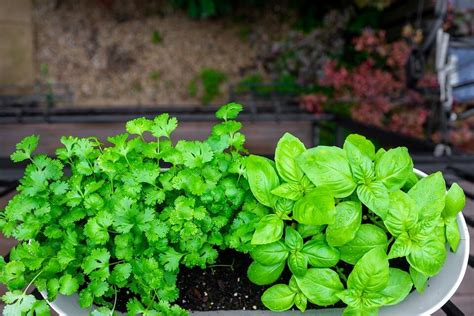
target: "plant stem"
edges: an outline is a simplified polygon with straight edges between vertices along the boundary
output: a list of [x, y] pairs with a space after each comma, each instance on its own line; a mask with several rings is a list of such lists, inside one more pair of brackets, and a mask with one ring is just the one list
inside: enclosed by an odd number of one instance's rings
[[117, 290], [115, 286], [114, 285], [115, 296], [114, 300], [114, 304], [111, 312], [111, 316], [113, 316], [116, 306], [117, 300]]
[[39, 276], [43, 271], [42, 269], [30, 282], [27, 286], [23, 292], [23, 296], [24, 295], [28, 292], [27, 291], [32, 284]]
[[377, 221], [377, 219], [372, 216], [373, 215], [369, 213], [367, 214], [369, 219], [370, 219], [373, 224], [382, 229], [385, 231], [387, 231], [386, 227], [381, 222]]
[[347, 278], [344, 274], [343, 271], [344, 270], [338, 267], [336, 267], [336, 272], [338, 273], [340, 278], [347, 284]]

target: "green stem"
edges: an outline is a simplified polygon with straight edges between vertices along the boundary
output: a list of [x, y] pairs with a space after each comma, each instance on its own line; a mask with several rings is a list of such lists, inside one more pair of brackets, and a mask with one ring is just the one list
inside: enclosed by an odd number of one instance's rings
[[27, 286], [23, 292], [23, 294], [24, 296], [27, 292], [29, 288], [33, 283], [39, 276], [43, 271], [42, 269], [30, 282]]
[[343, 271], [344, 270], [338, 267], [336, 267], [336, 272], [338, 273], [340, 278], [347, 284], [347, 278], [344, 274]]
[[116, 290], [115, 286], [113, 287], [115, 292], [114, 304], [111, 312], [111, 316], [114, 315], [115, 307], [116, 309], [117, 298], [118, 294], [117, 296], [117, 288]]
[[373, 224], [382, 229], [385, 231], [387, 231], [386, 227], [385, 226], [382, 222], [378, 221], [377, 220], [377, 219], [373, 217], [369, 212], [368, 215], [367, 213], [369, 219], [370, 219]]

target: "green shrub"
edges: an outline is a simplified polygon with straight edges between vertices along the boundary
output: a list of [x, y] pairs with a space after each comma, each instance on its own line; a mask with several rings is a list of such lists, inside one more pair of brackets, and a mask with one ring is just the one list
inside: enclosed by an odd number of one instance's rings
[[212, 102], [221, 93], [220, 88], [223, 83], [227, 80], [227, 75], [217, 70], [209, 68], [205, 68], [189, 83], [188, 88], [188, 92], [190, 96], [195, 97], [199, 95], [202, 103], [206, 105]]

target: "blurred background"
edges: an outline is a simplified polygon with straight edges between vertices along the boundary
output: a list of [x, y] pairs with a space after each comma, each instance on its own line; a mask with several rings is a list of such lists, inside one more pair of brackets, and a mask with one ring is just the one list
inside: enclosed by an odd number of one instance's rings
[[[241, 117], [249, 151], [271, 156], [277, 141], [286, 130], [299, 137], [307, 146], [341, 144], [347, 134], [357, 132], [374, 140], [378, 147], [407, 146], [413, 155], [416, 167], [426, 172], [443, 170], [449, 182], [459, 182], [469, 198], [465, 214], [470, 225], [474, 219], [474, 0], [334, 0], [330, 1], [198, 0], [0, 0], [0, 208], [12, 195], [25, 166], [12, 164], [8, 157], [23, 137], [33, 134], [41, 135], [39, 150], [52, 155], [62, 135], [105, 137], [123, 132], [124, 121], [140, 116], [152, 117], [166, 111], [177, 117], [181, 125], [175, 134], [176, 138], [205, 138], [214, 120], [213, 113], [218, 106], [232, 101], [242, 103], [246, 108]], [[441, 315], [474, 315], [474, 273], [469, 268], [463, 284]], [[2, 253], [7, 252], [12, 241], [2, 240]]]

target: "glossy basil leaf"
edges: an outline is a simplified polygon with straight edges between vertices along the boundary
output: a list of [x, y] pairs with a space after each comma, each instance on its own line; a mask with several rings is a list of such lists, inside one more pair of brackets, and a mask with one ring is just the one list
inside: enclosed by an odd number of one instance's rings
[[389, 259], [408, 256], [410, 253], [412, 249], [412, 242], [408, 234], [409, 233], [403, 232], [398, 237], [392, 245], [390, 251], [388, 255]]
[[377, 316], [378, 314], [378, 307], [371, 307], [361, 306], [355, 307], [349, 306], [344, 309], [342, 316]]
[[412, 250], [408, 256], [407, 255], [407, 260], [412, 267], [422, 273], [428, 276], [433, 276], [440, 272], [444, 264], [447, 255], [445, 246], [444, 242], [438, 239], [431, 239], [421, 244], [417, 244], [412, 246]]
[[410, 266], [409, 269], [410, 276], [413, 283], [416, 289], [419, 293], [423, 293], [425, 291], [427, 283], [428, 277], [422, 273]]
[[269, 207], [273, 207], [275, 198], [271, 191], [280, 184], [278, 176], [274, 168], [271, 160], [260, 156], [250, 155], [246, 160], [246, 166], [247, 176], [251, 191], [256, 199], [262, 204]]
[[262, 302], [268, 309], [272, 311], [279, 312], [287, 310], [291, 308], [294, 304], [295, 297], [297, 293], [291, 290], [289, 286], [285, 284], [276, 284], [266, 290], [263, 294], [261, 298]]
[[357, 187], [357, 195], [362, 203], [365, 205], [373, 212], [383, 219], [385, 218], [388, 211], [389, 203], [389, 199], [388, 190], [382, 182], [378, 181], [375, 181], [368, 184], [364, 184]]
[[292, 275], [290, 279], [289, 284], [290, 289], [291, 289], [295, 292], [300, 292], [300, 290], [296, 282], [296, 279], [294, 275]]
[[280, 276], [285, 266], [285, 261], [274, 265], [269, 266], [263, 265], [255, 261], [248, 267], [247, 274], [249, 280], [255, 284], [260, 285], [265, 285], [270, 284], [276, 281]]
[[297, 230], [303, 238], [305, 238], [322, 233], [323, 230], [325, 226], [323, 225], [314, 225], [298, 224], [297, 226]]
[[301, 293], [298, 293], [295, 297], [294, 303], [297, 308], [302, 312], [306, 312], [305, 311], [307, 307], [307, 303], [308, 301], [305, 295]]
[[442, 213], [444, 218], [455, 217], [458, 213], [462, 211], [465, 205], [465, 195], [463, 190], [457, 183], [453, 183], [447, 193], [446, 198], [445, 207]]
[[303, 276], [306, 272], [308, 268], [308, 258], [302, 253], [298, 251], [296, 252], [291, 253], [288, 259], [288, 266], [291, 272], [296, 276]]
[[303, 143], [297, 138], [289, 133], [285, 133], [278, 142], [275, 152], [275, 161], [277, 170], [282, 179], [283, 179], [287, 182], [294, 183], [300, 182], [304, 175], [302, 171], [297, 165], [295, 159], [297, 157], [305, 151], [306, 149]]
[[296, 251], [294, 250], [299, 251], [303, 246], [303, 239], [301, 235], [292, 227], [291, 226], [287, 226], [285, 232], [285, 243], [287, 247], [291, 250]]
[[377, 165], [378, 164], [381, 158], [387, 151], [383, 148], [379, 148], [376, 153], [375, 156], [374, 161]]
[[355, 264], [361, 257], [369, 251], [376, 247], [380, 247], [386, 250], [388, 246], [388, 242], [387, 237], [384, 231], [380, 228], [374, 225], [370, 224], [362, 224], [357, 232], [355, 237], [349, 242], [339, 248], [341, 256], [341, 260], [351, 264]]
[[373, 179], [375, 175], [374, 165], [373, 161], [375, 158], [375, 148], [373, 144], [363, 136], [355, 134], [350, 134], [346, 139], [344, 143], [343, 148], [346, 153], [352, 173], [353, 178], [359, 183], [364, 183]]
[[336, 212], [334, 198], [330, 194], [330, 193], [323, 190], [314, 190], [295, 203], [294, 207], [293, 218], [301, 224], [316, 225], [321, 225], [334, 223]]
[[387, 285], [378, 293], [385, 298], [384, 305], [394, 305], [400, 302], [406, 298], [412, 289], [413, 285], [410, 275], [406, 272], [402, 270], [394, 268], [389, 268], [389, 279]]
[[390, 202], [389, 211], [384, 220], [385, 225], [391, 234], [395, 236], [399, 236], [403, 232], [408, 232], [417, 223], [419, 210], [417, 206], [415, 201], [407, 194], [399, 190], [394, 192], [390, 193]]
[[292, 200], [280, 197], [276, 199], [275, 208], [274, 206], [275, 213], [285, 220], [290, 220], [292, 219], [288, 216], [292, 211], [294, 207], [295, 202]]
[[381, 181], [386, 186], [388, 190], [392, 192], [402, 188], [413, 169], [413, 162], [406, 147], [399, 147], [397, 148], [388, 150], [387, 152], [383, 154], [377, 162], [375, 168], [377, 179]]
[[440, 171], [430, 175], [419, 180], [410, 190], [408, 194], [416, 203], [420, 209], [420, 215], [419, 213], [420, 220], [433, 220], [440, 216], [445, 206], [445, 198], [446, 192], [445, 181]]
[[387, 284], [389, 280], [389, 263], [384, 248], [380, 247], [376, 247], [368, 252], [359, 260], [357, 262], [348, 278], [347, 284], [348, 288], [368, 292], [376, 292], [382, 290]]
[[304, 244], [303, 248], [301, 252], [307, 257], [309, 262], [313, 267], [322, 268], [328, 268], [336, 265], [340, 258], [339, 250], [329, 245], [324, 241], [310, 240]]
[[250, 253], [251, 257], [256, 261], [261, 264], [266, 265], [274, 265], [283, 262], [285, 262], [288, 257], [289, 253], [288, 249], [282, 241], [278, 241], [269, 244], [261, 245], [255, 247]]
[[312, 181], [314, 185], [322, 189], [326, 189], [333, 194], [337, 198], [341, 198], [349, 196], [356, 189], [356, 183], [354, 182], [347, 157], [345, 153], [342, 149], [335, 147], [320, 146], [307, 150], [299, 156], [296, 159], [298, 165], [304, 172], [308, 178]]
[[261, 220], [257, 223], [255, 232], [254, 232], [251, 243], [254, 244], [266, 244], [271, 243], [277, 241], [281, 239], [283, 235], [284, 224], [283, 220], [278, 217], [277, 215], [273, 214], [268, 214], [261, 218]]
[[450, 218], [446, 220], [446, 224], [445, 229], [446, 238], [453, 252], [456, 252], [460, 242], [460, 234], [457, 221], [455, 217], [454, 218]]
[[296, 276], [296, 281], [301, 291], [308, 299], [311, 303], [323, 306], [333, 305], [339, 300], [337, 293], [343, 291], [344, 287], [340, 280], [338, 275], [335, 271], [328, 269], [311, 268], [307, 270], [306, 274], [301, 277]]
[[296, 201], [301, 198], [304, 194], [304, 190], [302, 186], [300, 184], [294, 183], [283, 183], [277, 187], [272, 190], [271, 193], [279, 197], [281, 197]]
[[402, 190], [406, 192], [410, 190], [419, 180], [419, 178], [413, 170], [412, 170], [409, 175], [403, 187], [402, 186]]
[[339, 247], [354, 239], [359, 228], [361, 224], [362, 214], [362, 207], [360, 202], [354, 201], [347, 201], [341, 202], [336, 206], [336, 219], [334, 223], [328, 225], [326, 231], [326, 239], [329, 245], [336, 247]]

